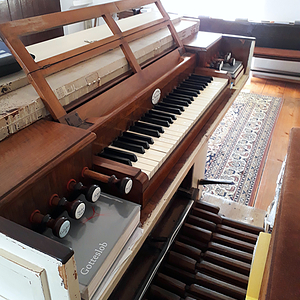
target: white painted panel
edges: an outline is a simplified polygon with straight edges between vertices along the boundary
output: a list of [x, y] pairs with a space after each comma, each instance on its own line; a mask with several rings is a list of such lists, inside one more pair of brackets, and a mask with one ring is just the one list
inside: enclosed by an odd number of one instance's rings
[[[54, 258], [48, 255], [28, 246], [9, 237], [1, 233], [0, 234], [0, 242], [1, 248], [10, 253], [39, 267], [46, 270], [47, 277], [48, 283], [51, 299], [56, 300], [63, 300], [80, 299], [80, 296], [78, 280], [76, 274], [76, 266], [74, 266], [74, 270], [70, 273], [74, 273], [73, 278], [66, 278], [65, 270], [65, 266], [61, 262]], [[15, 272], [13, 278], [15, 283], [17, 283], [19, 278], [19, 273]], [[0, 274], [4, 279], [6, 273], [0, 266]], [[17, 284], [15, 284], [15, 289], [22, 291]], [[23, 293], [21, 298], [14, 298], [17, 300], [23, 300]], [[72, 286], [72, 290], [68, 290], [68, 286]], [[2, 290], [0, 285], [1, 292]]]
[[41, 300], [49, 300], [50, 298], [49, 289], [45, 269], [41, 268], [36, 265], [29, 262], [6, 251], [0, 248], [0, 294], [4, 299]]
[[295, 73], [299, 73], [300, 71], [300, 62], [287, 61], [270, 59], [258, 58], [254, 57], [253, 60], [252, 69], [260, 68], [265, 69], [281, 71], [285, 71]]

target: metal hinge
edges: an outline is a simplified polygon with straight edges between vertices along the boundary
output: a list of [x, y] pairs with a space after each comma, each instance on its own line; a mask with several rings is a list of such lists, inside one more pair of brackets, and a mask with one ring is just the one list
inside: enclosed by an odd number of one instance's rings
[[79, 127], [85, 129], [89, 128], [92, 124], [90, 123], [88, 123], [82, 120], [76, 111], [75, 111], [68, 113], [64, 118], [65, 122], [69, 125], [75, 127]]

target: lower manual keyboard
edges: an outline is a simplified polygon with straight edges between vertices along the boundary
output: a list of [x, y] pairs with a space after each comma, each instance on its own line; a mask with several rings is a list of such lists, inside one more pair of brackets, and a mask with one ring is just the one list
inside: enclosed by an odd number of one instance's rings
[[100, 156], [139, 168], [151, 178], [172, 152], [197, 122], [226, 86], [228, 82], [228, 79], [202, 76], [192, 74], [189, 78], [184, 81], [171, 93], [149, 111], [138, 121], [119, 137], [109, 146], [104, 149], [99, 155]]

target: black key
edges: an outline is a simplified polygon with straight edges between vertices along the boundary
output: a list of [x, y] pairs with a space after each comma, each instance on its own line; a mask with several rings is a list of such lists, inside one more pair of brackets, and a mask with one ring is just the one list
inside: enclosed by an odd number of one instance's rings
[[211, 76], [206, 76], [193, 73], [189, 76], [191, 77], [200, 79], [213, 80], [213, 77]]
[[145, 122], [158, 125], [166, 127], [170, 127], [170, 123], [169, 125], [168, 121], [161, 120], [153, 117], [149, 117], [143, 116], [140, 120], [144, 122]]
[[128, 132], [123, 132], [122, 136], [131, 138], [145, 141], [149, 144], [154, 144], [154, 143], [153, 139], [149, 136], [140, 135], [136, 133]]
[[212, 79], [208, 77], [207, 78], [201, 77], [189, 76], [191, 77], [189, 77], [185, 80], [189, 80], [187, 81], [191, 80], [197, 82], [205, 82], [209, 83], [214, 79]]
[[173, 119], [174, 120], [176, 120], [177, 119], [175, 115], [173, 114], [168, 113], [160, 111], [150, 110], [147, 112], [150, 114], [160, 115], [165, 117], [169, 117]]
[[189, 104], [193, 103], [191, 102], [193, 101], [188, 98], [184, 97], [183, 97], [179, 95], [168, 95], [164, 98], [174, 100], [183, 101]]
[[163, 111], [172, 113], [173, 114], [177, 115], [181, 115], [181, 111], [178, 109], [171, 108], [167, 107], [161, 106], [158, 104], [157, 103], [154, 107], [155, 110]]
[[196, 89], [200, 88], [204, 88], [209, 84], [205, 81], [203, 81], [191, 80], [189, 79], [184, 81], [179, 85], [182, 86], [191, 87], [195, 89], [196, 87]]
[[130, 129], [130, 131], [132, 131], [144, 134], [150, 136], [156, 137], [160, 137], [160, 133], [156, 130], [149, 129], [136, 126], [131, 126]]
[[182, 111], [184, 111], [184, 107], [180, 105], [172, 104], [170, 103], [160, 102], [157, 104], [165, 107], [175, 108], [178, 109]]
[[181, 82], [180, 87], [187, 88], [197, 89], [198, 91], [200, 90], [204, 90], [205, 86], [200, 84], [186, 83], [182, 83]]
[[157, 132], [163, 133], [164, 131], [163, 127], [155, 125], [152, 125], [150, 124], [137, 121], [137, 122], [134, 123], [134, 125], [140, 127], [149, 129], [159, 131]]
[[145, 114], [145, 117], [158, 119], [161, 120], [166, 121], [170, 124], [174, 123], [173, 122], [173, 119], [171, 117], [167, 117], [159, 114], [152, 111], [150, 114], [149, 112]]
[[190, 77], [191, 78], [202, 80], [203, 79], [208, 81], [209, 82], [213, 81], [213, 77], [209, 76], [205, 76], [193, 74], [191, 74]]
[[119, 141], [131, 143], [133, 143], [133, 144], [142, 146], [145, 149], [149, 149], [150, 147], [148, 142], [143, 140], [136, 139], [122, 136], [120, 136], [116, 139]]
[[195, 92], [197, 95], [201, 93], [200, 92], [199, 88], [191, 87], [184, 87], [180, 85], [175, 89], [183, 90], [183, 91], [187, 90], [188, 91]]
[[181, 94], [190, 95], [188, 96], [198, 97], [199, 92], [195, 91], [196, 90], [189, 89], [178, 87], [174, 90], [175, 94], [177, 91]]
[[135, 145], [131, 143], [114, 140], [116, 141], [113, 141], [112, 145], [119, 148], [135, 152], [143, 154], [145, 153], [145, 149], [141, 146], [139, 145]]
[[105, 153], [118, 156], [129, 159], [130, 160], [134, 162], [138, 161], [137, 160], [137, 156], [133, 153], [132, 153], [125, 151], [117, 149], [108, 148], [104, 148], [104, 153]]
[[121, 157], [111, 154], [103, 152], [98, 155], [99, 156], [105, 158], [121, 163], [131, 166], [132, 166], [132, 164], [130, 160], [125, 158]]
[[211, 82], [204, 80], [199, 79], [201, 80], [199, 80], [191, 78], [187, 79], [183, 82], [195, 84], [200, 84], [204, 86], [209, 86], [207, 85]]
[[187, 107], [189, 106], [189, 103], [185, 101], [171, 99], [166, 97], [166, 98], [163, 99], [163, 102], [167, 103], [174, 104]]
[[172, 92], [167, 96], [175, 97], [183, 99], [183, 100], [188, 99], [192, 101], [194, 101], [193, 97], [191, 96], [190, 96], [183, 94], [179, 94], [178, 92], [176, 93]]
[[202, 79], [198, 79], [190, 77], [190, 78], [184, 80], [182, 83], [191, 84], [203, 86], [207, 86], [210, 82], [210, 80]]

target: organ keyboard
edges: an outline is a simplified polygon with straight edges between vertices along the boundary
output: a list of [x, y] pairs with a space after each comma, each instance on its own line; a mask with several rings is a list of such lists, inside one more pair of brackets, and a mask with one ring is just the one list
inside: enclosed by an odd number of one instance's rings
[[[181, 141], [210, 105], [217, 97], [227, 84], [228, 80], [223, 78], [202, 77], [202, 76], [193, 75], [183, 83], [188, 83], [195, 89], [175, 89], [173, 94], [171, 93], [163, 99], [163, 101], [156, 105], [137, 122], [119, 137], [99, 155], [114, 160], [125, 163], [140, 169], [147, 174], [150, 180], [154, 174], [172, 152], [172, 151]], [[204, 82], [201, 91], [198, 83]], [[143, 140], [148, 143], [144, 146], [140, 144]], [[165, 123], [161, 123], [166, 118], [170, 118]], [[158, 123], [163, 125], [154, 125]]]
[[[198, 192], [198, 182], [203, 176], [207, 141], [247, 79], [254, 45], [254, 38], [230, 36], [198, 32], [199, 21], [176, 17], [170, 18], [159, 1], [154, 1], [155, 12], [115, 21], [112, 16], [130, 8], [151, 4], [150, 0], [133, 0], [116, 2], [65, 12], [46, 15], [0, 24], [1, 37], [22, 67], [24, 72], [1, 79], [0, 105], [2, 110], [0, 122], [1, 126], [0, 173], [0, 233], [1, 245], [6, 252], [1, 256], [14, 272], [16, 280], [33, 269], [41, 271], [37, 288], [46, 299], [80, 299], [74, 251], [36, 232], [30, 217], [36, 212], [34, 219], [45, 220], [53, 227], [56, 206], [50, 200], [56, 194], [66, 207], [74, 200], [70, 183], [80, 183], [86, 187], [96, 184], [104, 191], [142, 205], [141, 220], [143, 234], [134, 246], [131, 254], [104, 289], [96, 291], [92, 299], [107, 299], [159, 220], [163, 218], [179, 187]], [[97, 18], [102, 16], [106, 24], [74, 34], [25, 48], [20, 39], [22, 35], [33, 34], [55, 27]], [[235, 58], [242, 62], [245, 74], [239, 83], [232, 88], [228, 73], [205, 68], [207, 62], [220, 51], [234, 53]], [[30, 295], [31, 284], [22, 280], [22, 286], [15, 291], [18, 295]], [[8, 284], [0, 289], [7, 293], [0, 296], [9, 298], [12, 291], [11, 282], [3, 281]], [[15, 272], [15, 261], [18, 266], [21, 260], [24, 268]], [[35, 54], [35, 61], [28, 52]]]

